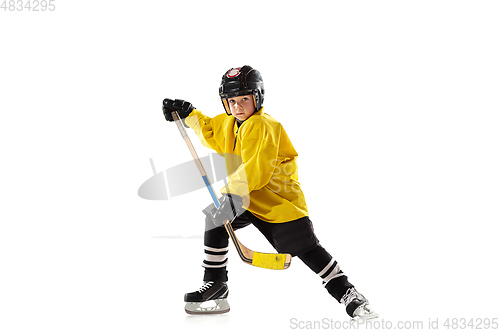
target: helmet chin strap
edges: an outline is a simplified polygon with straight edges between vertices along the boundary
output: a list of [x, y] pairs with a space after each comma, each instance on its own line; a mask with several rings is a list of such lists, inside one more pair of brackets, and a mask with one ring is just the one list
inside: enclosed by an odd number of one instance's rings
[[227, 99], [223, 99], [222, 102], [225, 109], [227, 115], [230, 116], [231, 114], [230, 109], [228, 104]]
[[256, 95], [255, 97], [256, 92], [255, 92], [251, 95], [253, 95], [254, 107], [255, 107], [254, 112], [254, 113], [258, 111], [257, 106]]

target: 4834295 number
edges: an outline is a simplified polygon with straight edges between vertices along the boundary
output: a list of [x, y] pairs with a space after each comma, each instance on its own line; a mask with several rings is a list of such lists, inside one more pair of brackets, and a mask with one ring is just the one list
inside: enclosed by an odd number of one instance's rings
[[498, 329], [499, 325], [498, 322], [498, 318], [474, 318], [470, 319], [462, 318], [449, 318], [444, 322], [443, 326], [447, 329], [486, 329], [484, 330], [491, 329]]
[[56, 8], [55, 4], [55, 0], [4, 0], [0, 6], [0, 9], [4, 11], [35, 11], [33, 12], [40, 11], [54, 11]]

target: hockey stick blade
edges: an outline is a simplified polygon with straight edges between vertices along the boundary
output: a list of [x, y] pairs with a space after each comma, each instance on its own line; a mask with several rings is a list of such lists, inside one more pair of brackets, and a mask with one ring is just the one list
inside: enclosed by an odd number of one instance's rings
[[[291, 263], [291, 255], [284, 253], [264, 253], [252, 251], [239, 242], [236, 236], [229, 220], [224, 221], [225, 228], [233, 243], [242, 261], [253, 266], [269, 269], [278, 270], [282, 270], [288, 268]], [[204, 169], [204, 168], [184, 127], [177, 111], [173, 111], [172, 116], [184, 140], [188, 147], [195, 162], [216, 206], [219, 207], [220, 203], [218, 201], [217, 197]]]
[[244, 246], [237, 238], [231, 224], [228, 220], [224, 225], [237, 251], [239, 256], [243, 262], [258, 267], [269, 269], [277, 270], [281, 270], [285, 269], [289, 267], [291, 262], [291, 255], [284, 253], [266, 253], [256, 252], [249, 249]]

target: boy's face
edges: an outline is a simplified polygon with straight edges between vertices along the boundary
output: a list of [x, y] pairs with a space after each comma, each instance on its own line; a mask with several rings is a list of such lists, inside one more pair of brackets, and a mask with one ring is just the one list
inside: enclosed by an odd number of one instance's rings
[[240, 96], [228, 98], [227, 100], [230, 110], [231, 114], [236, 118], [241, 121], [245, 120], [253, 114], [255, 110], [255, 106], [254, 99], [253, 95], [243, 95], [245, 96]]

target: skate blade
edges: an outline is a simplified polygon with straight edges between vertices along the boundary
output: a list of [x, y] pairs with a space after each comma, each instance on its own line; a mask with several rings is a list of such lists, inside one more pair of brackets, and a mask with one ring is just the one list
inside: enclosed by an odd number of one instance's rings
[[373, 312], [362, 315], [359, 315], [351, 319], [352, 321], [356, 321], [360, 320], [362, 321], [366, 321], [378, 318], [379, 316], [377, 313]]
[[365, 321], [377, 318], [379, 317], [378, 313], [374, 312], [368, 304], [364, 305], [365, 306], [360, 307], [360, 309], [355, 311], [355, 316], [351, 319], [354, 320], [363, 320]]
[[230, 311], [230, 307], [226, 299], [220, 299], [218, 300], [214, 300], [211, 302], [215, 302], [215, 306], [204, 307], [203, 305], [208, 302], [199, 303], [195, 302], [190, 303], [186, 303], [185, 308], [185, 313], [192, 315], [200, 315], [221, 314], [226, 313]]

